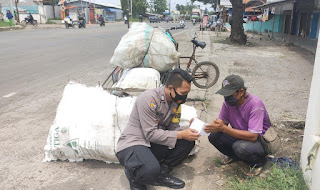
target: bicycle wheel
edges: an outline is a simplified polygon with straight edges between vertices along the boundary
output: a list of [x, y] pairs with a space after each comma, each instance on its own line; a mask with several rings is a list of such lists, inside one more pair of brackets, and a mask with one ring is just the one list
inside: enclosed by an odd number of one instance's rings
[[192, 71], [193, 82], [195, 86], [196, 86], [199, 88], [206, 89], [211, 87], [216, 83], [218, 79], [220, 74], [218, 66], [214, 63], [209, 61], [203, 61], [205, 62], [200, 62], [200, 63], [196, 65]]

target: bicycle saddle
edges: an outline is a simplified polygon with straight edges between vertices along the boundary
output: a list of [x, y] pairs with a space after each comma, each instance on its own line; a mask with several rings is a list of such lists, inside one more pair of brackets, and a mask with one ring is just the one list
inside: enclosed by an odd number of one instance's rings
[[203, 50], [206, 46], [206, 43], [205, 42], [199, 41], [192, 39], [194, 40], [191, 40], [192, 43], [196, 45], [196, 47], [201, 47]]

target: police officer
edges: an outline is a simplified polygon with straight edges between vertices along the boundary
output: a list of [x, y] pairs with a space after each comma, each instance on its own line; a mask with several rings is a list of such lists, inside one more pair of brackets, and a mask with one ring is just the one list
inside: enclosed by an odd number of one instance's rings
[[181, 180], [174, 177], [169, 174], [172, 168], [180, 164], [188, 155], [195, 145], [194, 141], [199, 138], [199, 134], [196, 130], [190, 129], [181, 130], [179, 124], [180, 113], [178, 111], [181, 104], [185, 103], [187, 96], [190, 91], [191, 87], [192, 76], [187, 72], [181, 69], [174, 69], [169, 75], [165, 86], [143, 92], [137, 99], [130, 116], [127, 126], [122, 133], [118, 141], [116, 152], [117, 157], [121, 164], [125, 166], [125, 173], [129, 181], [131, 190], [146, 190], [146, 184], [158, 186], [165, 186], [176, 189], [183, 188], [186, 184]]

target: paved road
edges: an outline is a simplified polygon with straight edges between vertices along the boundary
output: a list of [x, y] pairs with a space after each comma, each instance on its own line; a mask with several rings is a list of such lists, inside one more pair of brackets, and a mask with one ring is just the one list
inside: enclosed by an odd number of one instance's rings
[[[126, 25], [119, 23], [111, 23], [105, 27], [101, 27], [94, 25], [89, 26], [85, 29], [47, 29], [1, 32], [0, 55], [0, 97], [2, 98], [13, 93], [19, 93], [20, 89], [30, 88], [44, 81], [53, 83], [52, 79], [63, 77], [76, 77], [81, 71], [90, 71], [92, 67], [99, 67], [107, 71], [112, 67], [108, 64], [113, 52], [121, 38], [127, 31]], [[161, 25], [159, 26], [168, 27], [176, 24], [172, 24], [160, 23], [151, 25], [154, 26]], [[173, 35], [184, 31], [180, 30], [172, 31]]]
[[[64, 189], [70, 180], [75, 182], [69, 189], [79, 189], [78, 182], [82, 180], [76, 177], [82, 175], [83, 169], [76, 169], [77, 166], [66, 162], [48, 163], [41, 163], [44, 157], [43, 148], [45, 144], [49, 129], [55, 117], [57, 106], [61, 100], [63, 89], [69, 80], [74, 81], [91, 86], [96, 85], [104, 80], [113, 67], [108, 64], [114, 50], [121, 38], [127, 31], [126, 25], [122, 23], [112, 23], [103, 28], [97, 25], [92, 25], [85, 29], [66, 29], [62, 26], [54, 29], [30, 29], [19, 31], [0, 32], [0, 148], [0, 188], [5, 189], [41, 189], [53, 186], [52, 189]], [[97, 167], [101, 169], [99, 174], [102, 181], [113, 177], [114, 173], [106, 173], [105, 167], [116, 169], [122, 174], [122, 170], [113, 165], [108, 166], [101, 162], [84, 163], [85, 168]], [[172, 31], [173, 35], [178, 35], [189, 30], [188, 29]], [[88, 174], [88, 180], [95, 184], [95, 175]], [[176, 24], [159, 23], [164, 27], [169, 27]], [[112, 187], [118, 187], [121, 185], [118, 180]], [[35, 179], [36, 183], [29, 183]], [[155, 27], [160, 24], [151, 24]], [[189, 22], [186, 27], [191, 27]]]

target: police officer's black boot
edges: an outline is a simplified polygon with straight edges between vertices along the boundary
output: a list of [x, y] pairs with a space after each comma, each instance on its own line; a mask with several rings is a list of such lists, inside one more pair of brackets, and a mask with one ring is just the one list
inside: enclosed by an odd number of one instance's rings
[[164, 186], [175, 189], [179, 189], [184, 188], [185, 184], [184, 181], [181, 180], [177, 178], [170, 175], [169, 172], [172, 170], [166, 165], [162, 164], [161, 167], [160, 175], [158, 179], [153, 185], [156, 186]]
[[146, 186], [142, 184], [137, 183], [132, 177], [129, 173], [127, 169], [125, 169], [125, 173], [129, 181], [130, 185], [130, 190], [146, 190]]

